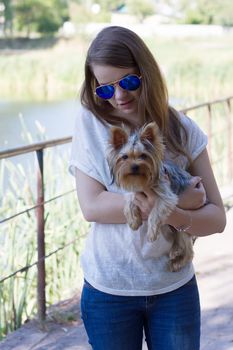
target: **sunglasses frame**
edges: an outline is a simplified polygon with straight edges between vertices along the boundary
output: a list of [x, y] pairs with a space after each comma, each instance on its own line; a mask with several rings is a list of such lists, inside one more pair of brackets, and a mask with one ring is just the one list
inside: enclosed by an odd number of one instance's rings
[[[140, 81], [140, 83], [137, 89], [133, 90], [131, 90], [125, 89], [120, 86], [123, 89], [127, 91], [135, 91], [140, 87], [142, 76], [138, 76], [137, 74], [129, 74], [124, 77], [118, 80], [113, 81], [107, 84], [104, 84], [97, 86], [94, 92], [94, 94], [100, 98], [101, 99], [106, 100], [110, 99], [114, 96], [115, 92], [115, 85], [118, 84], [118, 86], [120, 82], [130, 76], [132, 76], [137, 77]], [[103, 87], [105, 87], [106, 86], [112, 86], [114, 89], [114, 91], [112, 96], [108, 98], [104, 98], [99, 96], [96, 91], [96, 89]]]

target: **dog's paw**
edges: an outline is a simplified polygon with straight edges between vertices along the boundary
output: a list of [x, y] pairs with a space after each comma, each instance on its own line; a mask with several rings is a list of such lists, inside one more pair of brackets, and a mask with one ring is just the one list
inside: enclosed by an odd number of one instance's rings
[[157, 240], [161, 232], [161, 228], [160, 225], [158, 225], [155, 227], [151, 225], [150, 224], [148, 230], [147, 234], [147, 238], [149, 242], [153, 242], [153, 241]]
[[149, 232], [148, 230], [147, 237], [148, 241], [151, 242], [155, 241], [158, 237], [158, 231], [155, 232], [151, 230]]
[[129, 225], [132, 230], [136, 230], [142, 225], [142, 221], [140, 209], [135, 205], [134, 206], [133, 202], [128, 202], [128, 204], [124, 209], [124, 213], [126, 217], [128, 225]]
[[174, 261], [169, 261], [168, 264], [168, 270], [171, 272], [176, 272], [180, 271], [183, 266], [183, 264], [178, 263], [180, 262]]
[[137, 230], [142, 224], [142, 220], [140, 216], [135, 217], [131, 218], [131, 220], [128, 220], [128, 223], [131, 229], [133, 230]]
[[171, 255], [171, 252], [170, 251], [169, 258], [168, 267], [169, 271], [174, 272], [180, 271], [183, 267], [185, 267], [187, 263], [191, 262], [193, 258], [193, 254], [189, 255], [188, 255], [184, 252], [182, 252], [178, 250], [174, 250]]
[[183, 249], [182, 248], [177, 246], [175, 247], [173, 246], [170, 251], [169, 254], [169, 258], [171, 261], [177, 259], [183, 255], [184, 253]]

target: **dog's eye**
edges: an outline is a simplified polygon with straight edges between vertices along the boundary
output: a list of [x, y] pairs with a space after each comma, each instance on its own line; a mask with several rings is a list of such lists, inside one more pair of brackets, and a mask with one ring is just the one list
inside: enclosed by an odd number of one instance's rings
[[128, 159], [128, 155], [126, 154], [125, 153], [122, 157], [123, 161], [124, 160]]
[[147, 157], [148, 156], [144, 153], [142, 153], [140, 157], [140, 159], [145, 160]]

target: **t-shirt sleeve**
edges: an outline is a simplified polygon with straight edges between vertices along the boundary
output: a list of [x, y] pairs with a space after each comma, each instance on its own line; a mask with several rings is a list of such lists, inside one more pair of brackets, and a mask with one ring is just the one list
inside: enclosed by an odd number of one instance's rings
[[95, 131], [91, 124], [91, 117], [89, 112], [84, 109], [85, 108], [80, 107], [76, 119], [74, 130], [71, 147], [71, 154], [69, 164], [69, 171], [74, 177], [76, 168], [80, 170], [84, 173], [102, 183], [103, 181], [98, 170], [96, 165], [96, 161], [94, 153], [99, 145], [95, 144], [96, 138]]
[[182, 114], [181, 115], [181, 120], [184, 126], [187, 131], [188, 137], [186, 147], [189, 154], [193, 161], [197, 158], [206, 147], [208, 143], [208, 138], [206, 134], [202, 131], [195, 121], [188, 117]]

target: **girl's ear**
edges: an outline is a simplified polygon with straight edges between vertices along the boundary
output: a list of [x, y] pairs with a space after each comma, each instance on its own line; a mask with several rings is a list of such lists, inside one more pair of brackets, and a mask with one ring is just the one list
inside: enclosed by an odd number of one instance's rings
[[119, 127], [115, 126], [110, 129], [110, 137], [109, 144], [116, 150], [120, 149], [120, 148], [128, 142], [128, 135], [126, 131]]

